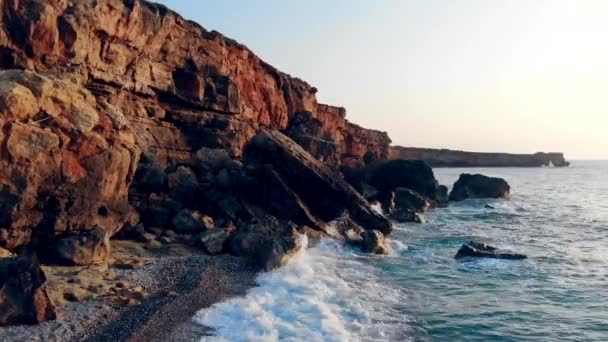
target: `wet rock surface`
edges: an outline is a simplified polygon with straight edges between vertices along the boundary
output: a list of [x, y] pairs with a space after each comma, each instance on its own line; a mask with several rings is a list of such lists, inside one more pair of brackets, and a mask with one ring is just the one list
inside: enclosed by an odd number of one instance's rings
[[479, 174], [472, 175], [470, 174], [461, 174], [459, 178], [454, 185], [449, 197], [450, 201], [462, 201], [467, 199], [484, 198], [508, 198], [510, 191], [510, 186], [504, 179], [500, 178], [489, 177]]
[[362, 251], [366, 253], [377, 254], [388, 254], [390, 251], [390, 249], [384, 235], [380, 232], [375, 230], [367, 231], [362, 233], [362, 238], [361, 247]]
[[471, 258], [488, 258], [501, 259], [518, 260], [525, 259], [528, 257], [526, 255], [520, 254], [505, 250], [502, 250], [492, 246], [486, 245], [488, 244], [472, 241], [468, 242], [470, 243], [465, 244], [461, 247], [457, 253], [454, 258], [456, 259]]

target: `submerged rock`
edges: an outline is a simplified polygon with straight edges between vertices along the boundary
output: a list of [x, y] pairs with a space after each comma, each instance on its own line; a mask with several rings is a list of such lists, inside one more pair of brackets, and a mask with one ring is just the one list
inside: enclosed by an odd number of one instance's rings
[[504, 179], [489, 177], [479, 174], [472, 175], [470, 174], [461, 174], [454, 186], [449, 196], [450, 201], [462, 201], [467, 199], [484, 198], [508, 198], [510, 191], [510, 186]]
[[495, 247], [484, 244], [486, 243], [481, 243], [473, 241], [468, 242], [470, 243], [465, 244], [461, 247], [457, 253], [454, 258], [459, 259], [470, 257], [490, 258], [501, 259], [505, 259], [518, 260], [525, 259], [528, 257], [526, 255], [514, 253], [510, 251], [501, 250]]
[[55, 307], [49, 297], [45, 286], [46, 278], [37, 258], [30, 256], [22, 256], [24, 257], [6, 258], [0, 258], [0, 326], [4, 325], [21, 324], [34, 324], [50, 320], [54, 320], [56, 317]]

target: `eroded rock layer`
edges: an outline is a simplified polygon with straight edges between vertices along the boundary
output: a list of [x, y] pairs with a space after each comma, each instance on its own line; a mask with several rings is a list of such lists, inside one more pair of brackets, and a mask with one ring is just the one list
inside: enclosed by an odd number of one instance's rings
[[[160, 5], [138, 0], [87, 0], [72, 2], [60, 0], [1, 1], [3, 11], [0, 34], [0, 69], [29, 69], [73, 79], [124, 112], [130, 120], [138, 138], [137, 142], [143, 150], [168, 164], [187, 159], [192, 152], [204, 146], [225, 148], [238, 158], [243, 146], [255, 133], [258, 125], [281, 130], [287, 128], [295, 113], [308, 112], [323, 126], [321, 139], [337, 146], [328, 153], [326, 147], [310, 146], [312, 154], [331, 154], [326, 158], [337, 163], [342, 153], [356, 156], [367, 151], [361, 144], [367, 131], [346, 126], [344, 109], [317, 105], [315, 87], [281, 72], [264, 62], [244, 46], [214, 31], [209, 31]], [[378, 154], [387, 154], [387, 143]]]

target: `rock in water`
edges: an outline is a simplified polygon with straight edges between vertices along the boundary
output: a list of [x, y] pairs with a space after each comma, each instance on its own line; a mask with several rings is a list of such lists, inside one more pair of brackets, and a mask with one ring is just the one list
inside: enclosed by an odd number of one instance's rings
[[374, 230], [370, 231], [366, 231], [362, 233], [363, 240], [361, 244], [361, 248], [363, 252], [367, 253], [376, 254], [388, 254], [390, 250], [386, 241], [385, 236], [381, 232]]
[[459, 259], [470, 257], [487, 258], [503, 259], [518, 260], [525, 259], [528, 257], [526, 255], [514, 253], [509, 251], [504, 251], [494, 247], [482, 243], [471, 241], [469, 243], [462, 246], [457, 253], [454, 258]]
[[34, 324], [50, 320], [54, 320], [56, 317], [55, 308], [47, 293], [45, 285], [46, 278], [36, 257], [28, 256], [23, 257], [5, 258], [0, 258], [0, 325], [27, 324]]
[[421, 161], [409, 160], [392, 160], [377, 163], [373, 165], [354, 172], [349, 175], [349, 179], [357, 183], [363, 182], [368, 184], [381, 192], [390, 191], [394, 191], [398, 188], [405, 188], [410, 189], [430, 199], [435, 200], [439, 185], [435, 177], [432, 169], [425, 163]]
[[415, 212], [421, 213], [424, 212], [431, 207], [431, 205], [428, 200], [416, 192], [406, 188], [398, 188], [395, 190], [394, 205], [396, 209], [409, 209]]
[[489, 177], [479, 174], [472, 175], [470, 174], [461, 174], [454, 186], [449, 196], [450, 201], [462, 201], [467, 199], [484, 198], [508, 198], [510, 191], [510, 186], [504, 179]]
[[295, 234], [292, 236], [266, 240], [260, 247], [255, 256], [259, 263], [267, 272], [285, 265], [294, 256], [303, 248], [306, 248], [304, 241], [306, 239], [304, 235]]

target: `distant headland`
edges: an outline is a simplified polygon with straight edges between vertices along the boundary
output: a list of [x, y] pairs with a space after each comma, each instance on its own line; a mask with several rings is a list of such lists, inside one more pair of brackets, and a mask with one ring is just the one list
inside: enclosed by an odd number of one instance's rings
[[532, 154], [489, 153], [477, 152], [472, 152], [444, 149], [435, 149], [397, 146], [390, 147], [390, 155], [391, 159], [402, 159], [423, 160], [433, 167], [541, 167], [545, 166], [566, 167], [570, 164], [565, 158], [563, 153], [548, 153], [540, 152]]

